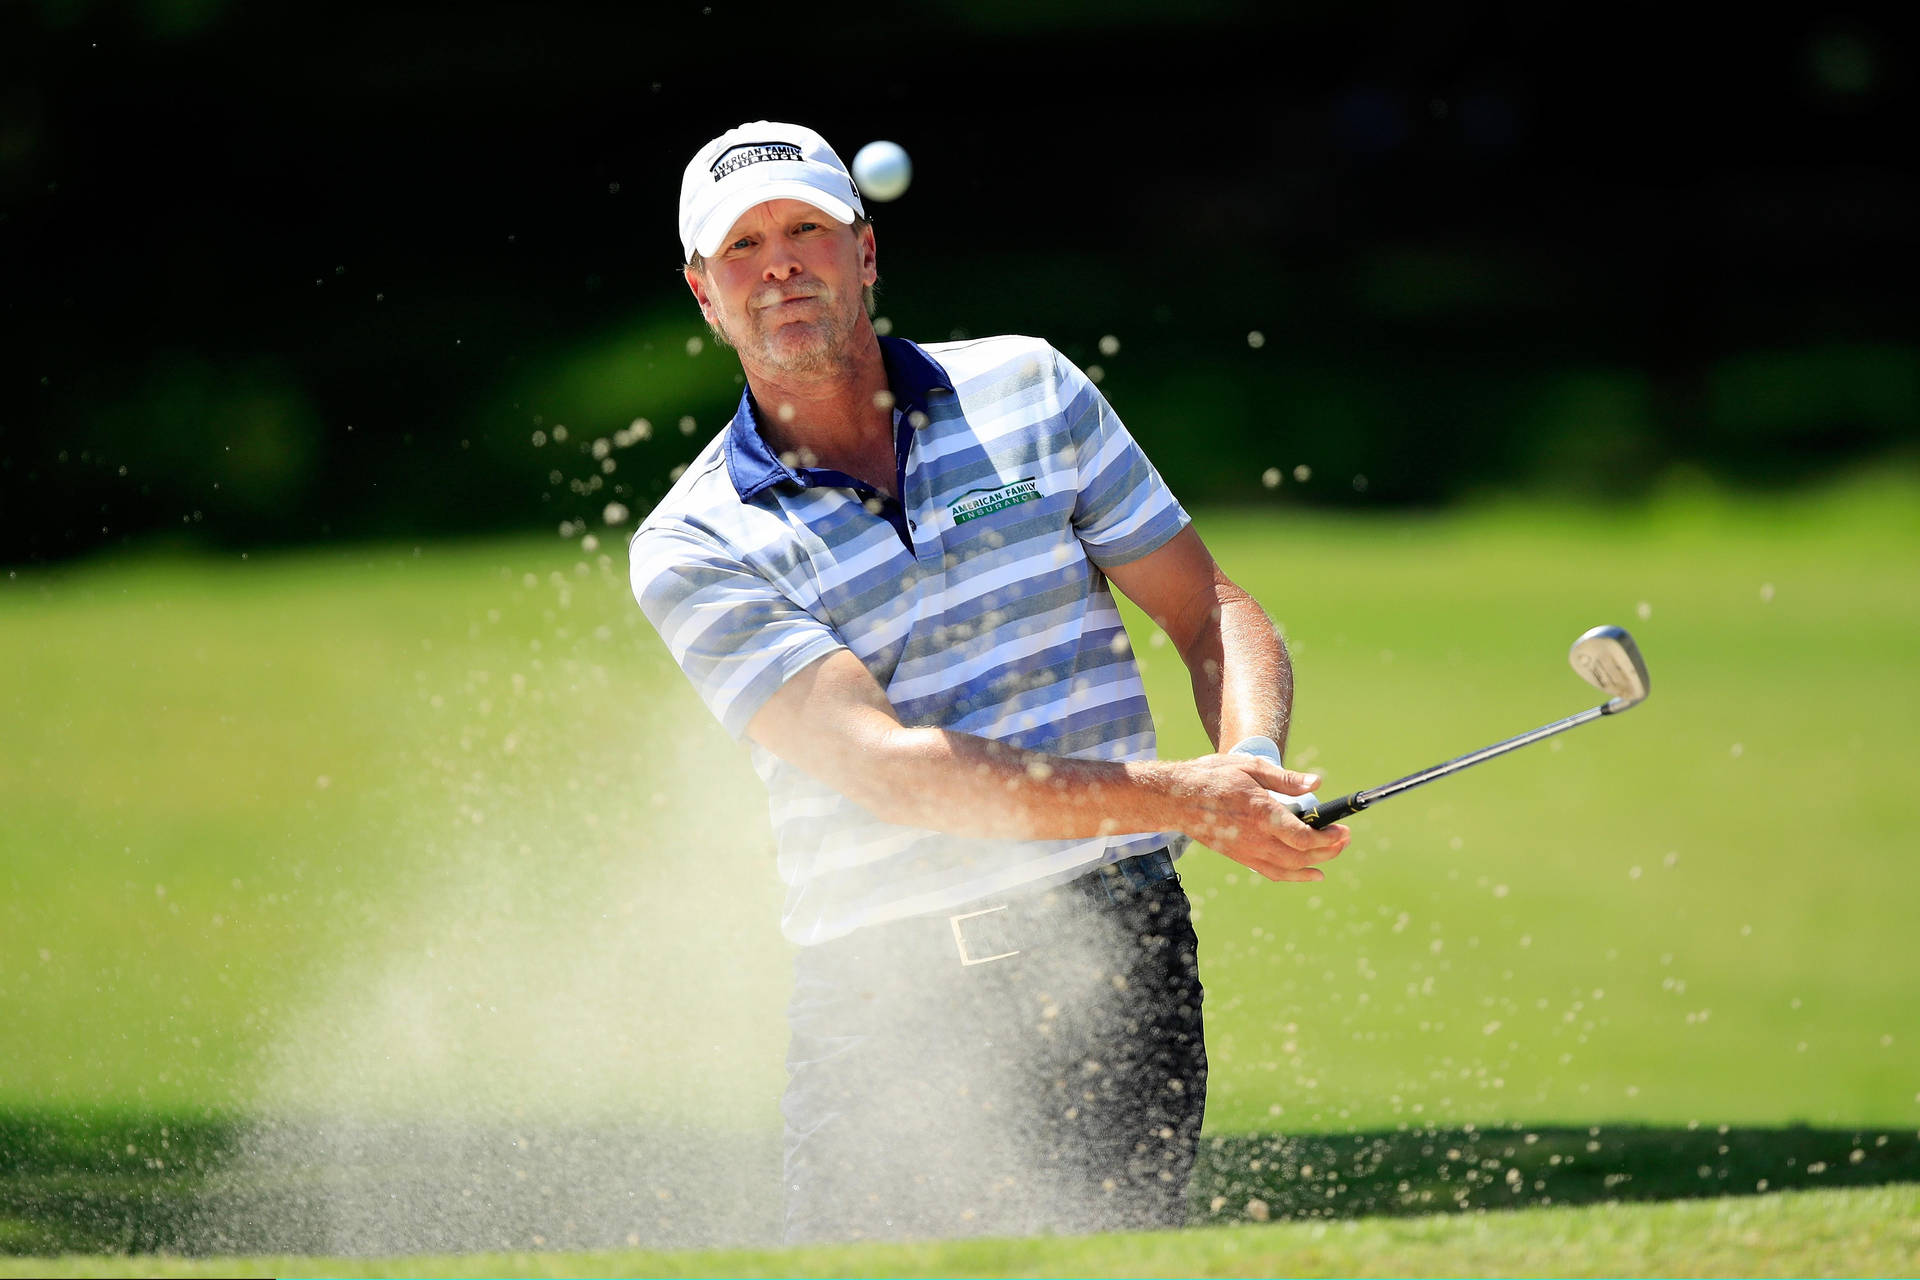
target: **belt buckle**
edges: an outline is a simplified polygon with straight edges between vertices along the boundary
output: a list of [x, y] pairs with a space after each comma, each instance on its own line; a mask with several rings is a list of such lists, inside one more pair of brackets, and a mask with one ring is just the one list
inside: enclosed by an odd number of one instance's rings
[[[1001, 960], [1021, 954], [1020, 949], [1014, 948], [983, 956], [970, 956], [966, 933], [962, 926], [964, 922], [1007, 911], [1007, 904], [1002, 904], [972, 912], [950, 915], [948, 919], [962, 966], [972, 966]], [[1002, 939], [1003, 946], [1009, 940]]]

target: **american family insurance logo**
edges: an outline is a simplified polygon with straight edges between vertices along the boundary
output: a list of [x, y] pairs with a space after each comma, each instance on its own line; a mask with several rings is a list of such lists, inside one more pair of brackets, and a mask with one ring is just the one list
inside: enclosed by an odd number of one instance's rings
[[972, 490], [950, 506], [956, 525], [1014, 506], [1039, 499], [1036, 477], [1028, 477], [991, 490]]
[[784, 142], [762, 142], [760, 143], [740, 144], [730, 148], [715, 161], [710, 169], [716, 182], [745, 167], [765, 161], [804, 162], [804, 157], [801, 146]]

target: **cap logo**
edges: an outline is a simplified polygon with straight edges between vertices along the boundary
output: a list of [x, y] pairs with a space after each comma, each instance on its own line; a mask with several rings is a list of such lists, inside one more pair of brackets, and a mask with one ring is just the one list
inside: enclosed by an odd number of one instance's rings
[[744, 167], [766, 161], [804, 162], [803, 149], [796, 144], [785, 142], [759, 142], [739, 144], [728, 149], [710, 166], [714, 181], [718, 182]]

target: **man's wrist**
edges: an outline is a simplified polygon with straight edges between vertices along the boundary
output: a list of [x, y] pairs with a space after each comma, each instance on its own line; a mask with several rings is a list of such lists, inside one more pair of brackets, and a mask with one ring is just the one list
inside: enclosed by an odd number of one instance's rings
[[1139, 829], [1184, 830], [1185, 815], [1182, 799], [1185, 788], [1180, 761], [1150, 759], [1125, 763], [1123, 767], [1127, 782], [1129, 803], [1116, 806], [1117, 811], [1124, 813], [1136, 803], [1141, 808], [1128, 820], [1140, 822]]
[[1255, 735], [1244, 739], [1231, 748], [1229, 753], [1245, 754], [1265, 759], [1278, 766], [1284, 767], [1281, 750], [1276, 742], [1270, 737]]

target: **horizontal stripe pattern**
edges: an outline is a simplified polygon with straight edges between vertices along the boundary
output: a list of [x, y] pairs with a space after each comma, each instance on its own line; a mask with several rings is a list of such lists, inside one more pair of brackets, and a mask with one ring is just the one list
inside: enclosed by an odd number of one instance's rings
[[[868, 667], [905, 723], [947, 728], [1054, 754], [1114, 761], [1152, 758], [1156, 746], [1143, 686], [1103, 569], [1124, 564], [1162, 546], [1186, 525], [1188, 517], [1096, 387], [1043, 340], [1007, 337], [905, 349], [934, 360], [952, 389], [927, 391], [907, 454], [903, 503], [913, 531], [911, 547], [851, 489], [759, 478], [746, 501], [728, 464], [729, 435], [755, 430], [750, 398], [644, 522], [631, 543], [631, 576], [637, 600], [710, 709], [736, 738], [782, 683], [827, 653], [848, 648]], [[1045, 883], [1184, 839], [1157, 831], [1053, 842], [974, 839], [888, 823], [750, 742], [753, 764], [767, 786], [782, 878], [789, 887], [782, 927], [795, 943], [814, 944], [884, 920], [952, 909], [1019, 886]]]

